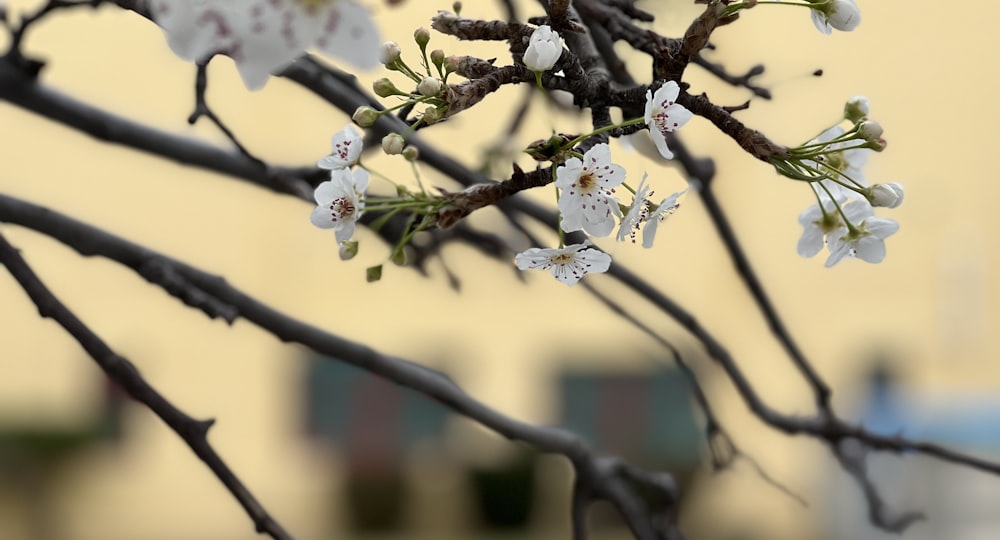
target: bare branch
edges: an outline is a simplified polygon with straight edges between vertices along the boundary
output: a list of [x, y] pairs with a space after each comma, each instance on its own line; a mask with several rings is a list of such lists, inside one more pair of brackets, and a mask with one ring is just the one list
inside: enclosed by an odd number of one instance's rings
[[237, 500], [254, 522], [257, 532], [266, 534], [277, 540], [292, 538], [266, 510], [216, 452], [207, 439], [207, 433], [215, 420], [196, 420], [175, 407], [143, 378], [133, 363], [116, 353], [97, 335], [69, 310], [44, 284], [30, 268], [15, 248], [0, 233], [0, 261], [14, 277], [36, 305], [42, 317], [53, 319], [69, 333], [93, 359], [110, 379], [126, 391], [134, 399], [142, 403], [172, 429], [213, 472]]

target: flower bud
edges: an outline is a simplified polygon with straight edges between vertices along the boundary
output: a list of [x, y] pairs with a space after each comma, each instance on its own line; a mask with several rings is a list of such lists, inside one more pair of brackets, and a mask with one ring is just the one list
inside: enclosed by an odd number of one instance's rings
[[450, 55], [445, 59], [444, 64], [446, 72], [450, 73], [458, 70], [463, 57], [463, 56]]
[[432, 63], [440, 69], [444, 62], [445, 58], [445, 54], [443, 50], [439, 49], [431, 50], [430, 59]]
[[453, 4], [452, 8], [456, 15], [459, 15], [461, 11], [462, 7], [462, 3], [459, 1], [455, 1]]
[[373, 82], [372, 88], [375, 94], [383, 98], [395, 95], [408, 95], [405, 93], [398, 89], [390, 79], [386, 78], [382, 78]]
[[403, 149], [402, 154], [407, 161], [414, 162], [418, 159], [419, 155], [419, 150], [414, 146], [407, 146]]
[[865, 96], [854, 96], [846, 102], [844, 109], [844, 118], [853, 123], [857, 123], [868, 115], [870, 110], [868, 98]]
[[439, 95], [443, 87], [442, 82], [438, 79], [434, 77], [425, 77], [420, 83], [417, 88], [419, 93], [424, 96], [434, 96]]
[[523, 55], [523, 61], [526, 66], [533, 71], [540, 72], [546, 71], [552, 68], [558, 60], [563, 51], [562, 42], [558, 34], [547, 25], [542, 25], [535, 29], [529, 39], [529, 44]]
[[436, 107], [429, 107], [424, 110], [422, 118], [425, 124], [430, 125], [438, 122], [442, 119], [443, 115], [441, 110]]
[[859, 135], [868, 143], [868, 147], [876, 151], [882, 151], [886, 146], [886, 141], [880, 137], [883, 133], [883, 129], [879, 123], [875, 121], [866, 121], [861, 122], [858, 129]]
[[392, 41], [387, 41], [381, 46], [379, 59], [381, 63], [387, 66], [399, 60], [401, 56], [401, 50], [398, 44]]
[[873, 207], [879, 207], [896, 208], [902, 204], [904, 197], [904, 190], [901, 184], [894, 182], [886, 184], [876, 184], [866, 190], [865, 195]]
[[424, 49], [427, 45], [430, 39], [430, 35], [428, 30], [423, 27], [418, 27], [414, 32], [414, 39], [415, 41], [421, 49]]
[[859, 25], [861, 18], [859, 9], [854, 0], [833, 0], [827, 10], [827, 21], [833, 28], [842, 31], [852, 31]]
[[358, 241], [350, 240], [348, 241], [340, 242], [338, 254], [341, 260], [349, 260], [355, 257], [359, 250], [359, 245]]
[[412, 247], [408, 246], [402, 246], [402, 247], [393, 251], [390, 256], [390, 261], [398, 266], [406, 266], [411, 260], [410, 252], [412, 251]]
[[397, 133], [391, 133], [382, 138], [382, 147], [384, 152], [389, 155], [397, 155], [402, 153], [405, 142], [404, 138]]
[[380, 114], [376, 110], [368, 106], [359, 106], [356, 110], [352, 117], [353, 121], [362, 127], [371, 127], [377, 120]]

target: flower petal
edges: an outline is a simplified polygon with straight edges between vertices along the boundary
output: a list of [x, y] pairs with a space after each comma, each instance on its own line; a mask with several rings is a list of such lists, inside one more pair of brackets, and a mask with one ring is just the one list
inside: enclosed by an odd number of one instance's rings
[[879, 263], [885, 258], [886, 252], [885, 244], [883, 240], [872, 235], [868, 235], [858, 240], [853, 247], [853, 255], [858, 258], [870, 263]]
[[380, 49], [382, 42], [379, 31], [367, 8], [350, 0], [342, 0], [336, 3], [324, 21], [323, 32], [316, 42], [317, 47], [324, 52], [344, 60], [360, 68], [370, 69], [378, 66]]

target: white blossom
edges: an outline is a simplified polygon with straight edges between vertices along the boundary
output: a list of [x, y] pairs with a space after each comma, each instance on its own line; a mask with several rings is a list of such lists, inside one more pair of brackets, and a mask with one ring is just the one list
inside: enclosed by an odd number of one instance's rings
[[165, 30], [171, 50], [187, 61], [200, 61], [214, 54], [221, 54], [232, 57], [245, 84], [249, 89], [259, 89], [265, 84], [271, 74], [283, 68], [313, 46], [328, 54], [341, 58], [361, 68], [377, 66], [379, 41], [378, 31], [367, 9], [350, 0], [150, 0], [152, 18]]
[[886, 252], [884, 240], [899, 230], [899, 224], [893, 220], [874, 217], [872, 207], [865, 201], [852, 201], [843, 208], [848, 220], [853, 224], [853, 229], [844, 225], [829, 233], [827, 239], [830, 254], [824, 266], [831, 267], [845, 257], [858, 258], [870, 263], [879, 263], [884, 259]]
[[331, 180], [322, 183], [315, 189], [314, 196], [317, 206], [312, 213], [310, 219], [314, 226], [326, 229], [334, 229], [337, 242], [341, 244], [351, 239], [354, 233], [357, 220], [364, 214], [364, 193], [368, 186], [369, 180], [369, 175], [367, 171], [359, 168], [353, 171], [349, 169], [336, 169], [331, 172]]
[[562, 191], [557, 205], [562, 217], [561, 224], [562, 229], [567, 232], [582, 230], [593, 236], [607, 236], [614, 229], [615, 217], [621, 216], [614, 190], [625, 180], [625, 168], [611, 162], [610, 149], [606, 143], [601, 143], [590, 149], [584, 156], [582, 161], [574, 157], [566, 161], [564, 165], [557, 168], [555, 185]]
[[361, 136], [351, 125], [344, 126], [346, 127], [332, 136], [332, 153], [317, 162], [317, 166], [324, 169], [335, 170], [344, 169], [356, 164], [361, 154], [363, 147], [363, 141]]
[[[811, 206], [801, 213], [798, 219], [803, 228], [803, 232], [797, 244], [797, 253], [804, 258], [811, 258], [820, 252], [824, 246], [826, 234], [843, 227], [843, 221], [835, 204], [831, 199], [823, 198], [823, 209], [817, 203]], [[845, 198], [838, 201], [845, 202]]]
[[811, 12], [812, 20], [817, 29], [821, 32], [828, 35], [835, 29], [842, 31], [852, 31], [858, 26], [861, 20], [860, 11], [854, 0], [823, 0], [818, 2], [814, 0]]
[[633, 197], [633, 202], [629, 210], [621, 220], [618, 232], [616, 236], [617, 241], [624, 241], [626, 237], [630, 238], [633, 243], [635, 243], [635, 238], [641, 224], [648, 216], [648, 197], [650, 193], [650, 186], [646, 182], [648, 174], [644, 173], [643, 177]]
[[650, 90], [647, 91], [644, 119], [648, 126], [650, 135], [661, 155], [666, 159], [673, 159], [673, 154], [667, 146], [666, 134], [684, 126], [693, 116], [689, 110], [676, 102], [679, 92], [679, 85], [673, 81], [669, 81], [664, 84], [654, 93]]
[[523, 56], [523, 61], [526, 66], [533, 71], [539, 72], [546, 71], [552, 68], [561, 56], [563, 48], [561, 39], [558, 34], [547, 25], [542, 25], [535, 29], [529, 39], [529, 44]]
[[648, 249], [652, 247], [659, 224], [664, 221], [678, 209], [680, 205], [677, 201], [679, 197], [686, 193], [687, 189], [674, 193], [662, 201], [649, 215], [646, 220], [646, 224], [643, 230], [643, 247]]
[[548, 270], [556, 279], [570, 286], [575, 285], [586, 273], [603, 273], [609, 269], [611, 261], [610, 255], [590, 247], [588, 243], [570, 245], [563, 248], [531, 248], [516, 255], [515, 262], [519, 270], [534, 269]]
[[[832, 179], [828, 179], [821, 182], [835, 199], [845, 198], [849, 199], [861, 197], [856, 191], [846, 188], [834, 179], [862, 188], [866, 186], [864, 173], [862, 169], [867, 162], [871, 150], [863, 147], [858, 147], [858, 140], [849, 140], [828, 145], [826, 153], [815, 160], [810, 160], [806, 162], [821, 173], [828, 174]], [[819, 143], [833, 140], [844, 134], [845, 130], [839, 126], [833, 126], [825, 131], [810, 143]], [[820, 191], [825, 196], [825, 191]]]

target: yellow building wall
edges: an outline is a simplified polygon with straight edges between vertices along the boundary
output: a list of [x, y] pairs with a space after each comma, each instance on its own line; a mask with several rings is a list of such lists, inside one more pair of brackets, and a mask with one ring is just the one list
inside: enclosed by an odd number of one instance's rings
[[[864, 22], [854, 33], [824, 36], [815, 31], [804, 9], [760, 6], [716, 33], [714, 57], [736, 72], [763, 61], [768, 70], [758, 81], [773, 91], [774, 101], [755, 100], [738, 118], [784, 144], [804, 142], [836, 120], [847, 97], [866, 94], [890, 144], [886, 152], [872, 157], [866, 170], [871, 181], [903, 181], [908, 192], [902, 208], [882, 214], [901, 223], [880, 266], [847, 260], [831, 270], [795, 255], [799, 212], [813, 201], [806, 188], [781, 179], [698, 118], [682, 132], [692, 151], [717, 158], [719, 196], [790, 330], [834, 389], [838, 408], [849, 410], [875, 353], [889, 354], [908, 382], [928, 393], [995, 392], [1000, 386], [993, 332], [997, 317], [995, 200], [995, 119], [1000, 117], [991, 2], [860, 1]], [[520, 420], [545, 423], [556, 421], [552, 380], [563, 367], [550, 359], [603, 345], [620, 350], [656, 353], [655, 345], [604, 309], [579, 287], [567, 288], [539, 273], [519, 283], [512, 264], [485, 261], [466, 246], [446, 249], [443, 258], [462, 281], [461, 293], [448, 289], [439, 262], [429, 264], [429, 276], [388, 266], [381, 283], [365, 284], [364, 267], [382, 261], [388, 249], [368, 231], [359, 232], [363, 253], [354, 261], [340, 262], [331, 234], [308, 225], [309, 205], [228, 179], [98, 142], [0, 102], [0, 191], [45, 205], [212, 272], [288, 313], [380, 350], [442, 367], [473, 395]], [[337, 451], [305, 443], [299, 427], [303, 354], [239, 320], [231, 327], [193, 312], [131, 273], [103, 260], [83, 260], [55, 242], [14, 226], [2, 228], [59, 297], [179, 407], [197, 417], [217, 418], [210, 441], [279, 521], [301, 538], [319, 538], [343, 516], [327, 516], [338, 496], [326, 480], [338, 472]], [[248, 518], [203, 465], [150, 412], [130, 407], [121, 446], [94, 447], [59, 475], [52, 497], [58, 537], [75, 539], [244, 538], [253, 534]], [[46, 85], [171, 131], [227, 144], [209, 125], [188, 126], [194, 69], [171, 55], [158, 28], [115, 7], [60, 13], [28, 35], [27, 50], [51, 61], [42, 75]], [[770, 404], [787, 412], [810, 412], [810, 397], [735, 276], [697, 197], [690, 194], [649, 251], [603, 241], [619, 263], [639, 271], [688, 308], [730, 349]], [[101, 375], [73, 341], [52, 322], [41, 320], [14, 281], [0, 277], [0, 423], [7, 425], [73, 426], [94, 416]], [[253, 152], [276, 163], [309, 164], [328, 152], [329, 136], [348, 120], [290, 82], [274, 79], [259, 93], [244, 91], [228, 59], [216, 59], [210, 70], [210, 102]], [[814, 471], [831, 465], [828, 453], [813, 441], [779, 435], [752, 418], [721, 373], [709, 380], [713, 401], [740, 444], [777, 478], [810, 500], [825, 489]], [[723, 527], [767, 516], [761, 530], [770, 538], [798, 538], [822, 517], [823, 507], [801, 508], [742, 467], [718, 477], [695, 501]], [[427, 134], [433, 141], [473, 140], [462, 159], [471, 165], [503, 126], [496, 114], [521, 92], [508, 91]], [[400, 8], [378, 7], [383, 32], [414, 55], [408, 36], [439, 7], [412, 0]], [[635, 180], [645, 169], [662, 192], [684, 186], [675, 165], [647, 160], [617, 144], [613, 152]], [[521, 143], [584, 125], [537, 102]], [[25, 538], [23, 493], [0, 490], [0, 538]], [[598, 275], [586, 279], [619, 296], [657, 330], [688, 344], [676, 325]], [[688, 82], [721, 102], [739, 104], [747, 98], [692, 67]], [[700, 7], [677, 1], [661, 3], [663, 28], [681, 29]], [[449, 52], [504, 57], [503, 45], [464, 45], [434, 34], [432, 44]], [[373, 154], [372, 167], [400, 179], [409, 178], [407, 167]], [[493, 3], [467, 3], [464, 14], [486, 18], [500, 16]], [[451, 186], [428, 168], [421, 167], [427, 184]], [[630, 365], [596, 365], [596, 369], [650, 369], [645, 361]], [[31, 9], [38, 2], [14, 1], [8, 11]], [[490, 209], [474, 220], [497, 223]], [[634, 72], [643, 79], [647, 63], [640, 58]], [[528, 2], [523, 13], [542, 13]]]

